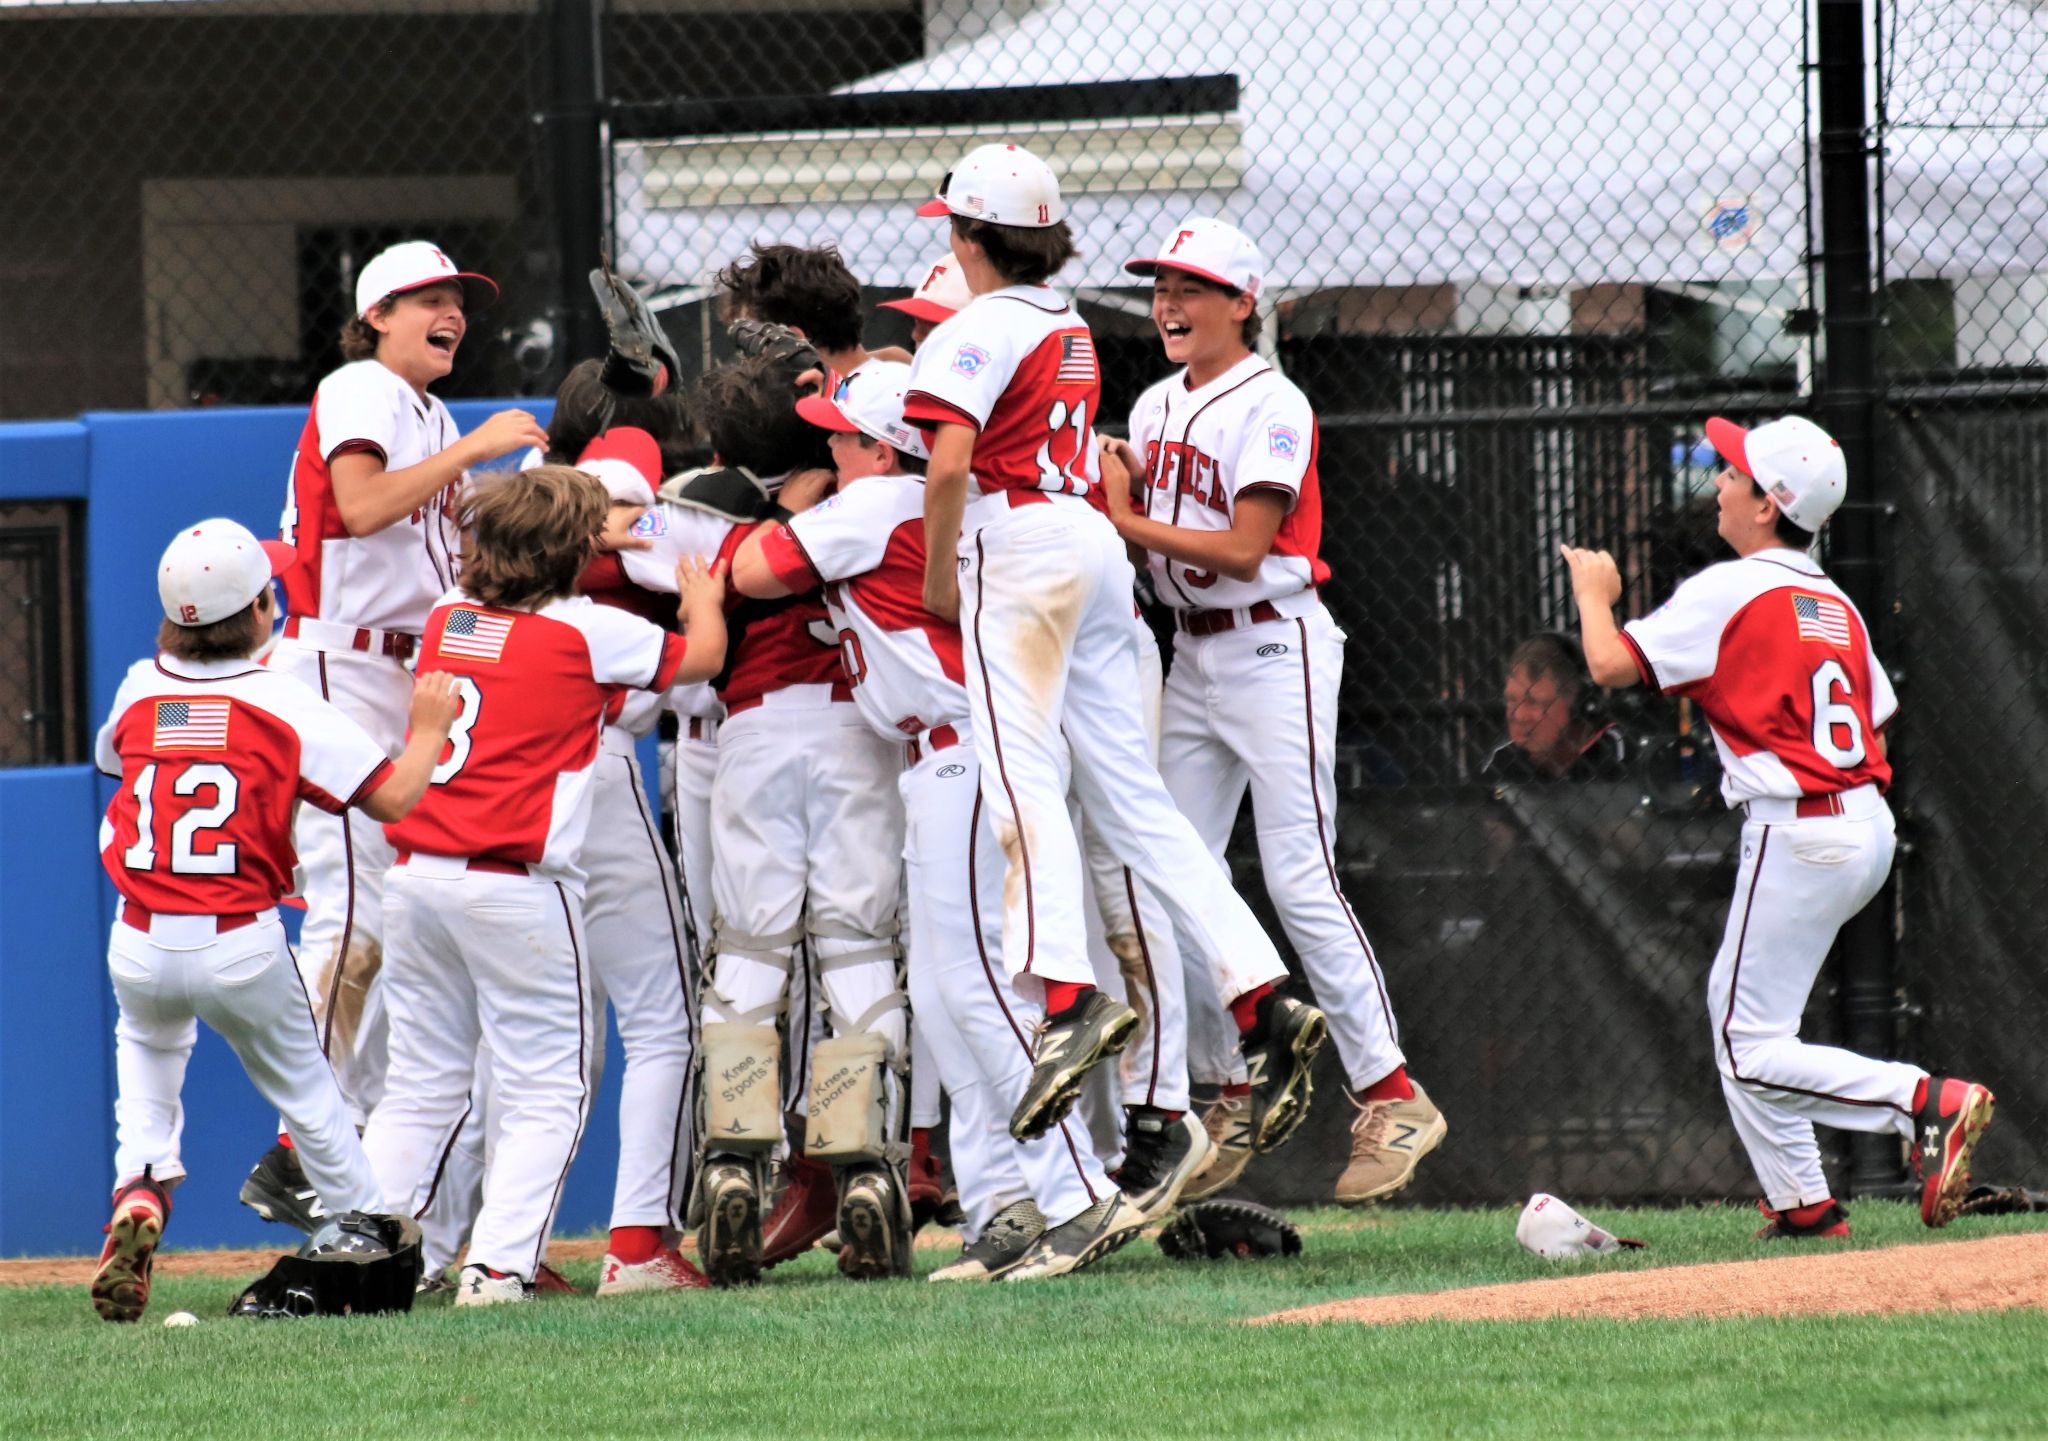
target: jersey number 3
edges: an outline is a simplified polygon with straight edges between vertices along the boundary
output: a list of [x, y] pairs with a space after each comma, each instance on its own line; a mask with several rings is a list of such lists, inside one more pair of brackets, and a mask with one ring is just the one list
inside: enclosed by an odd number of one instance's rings
[[1819, 756], [1844, 771], [1853, 769], [1866, 758], [1866, 744], [1861, 719], [1855, 707], [1836, 698], [1837, 687], [1844, 698], [1853, 694], [1846, 672], [1839, 661], [1831, 659], [1820, 665], [1811, 675], [1811, 694], [1813, 709], [1812, 745]]
[[[220, 839], [218, 832], [234, 814], [238, 801], [238, 779], [227, 766], [216, 763], [195, 763], [180, 771], [170, 786], [174, 797], [191, 798], [204, 788], [213, 788], [212, 804], [187, 808], [170, 826], [170, 873], [180, 875], [231, 875], [237, 873], [237, 845]], [[122, 854], [125, 867], [146, 872], [157, 868], [155, 788], [159, 764], [154, 761], [141, 769], [135, 781], [137, 840]]]
[[472, 745], [472, 730], [480, 714], [481, 692], [474, 680], [465, 676], [454, 677], [453, 686], [461, 701], [462, 709], [449, 731], [448, 752], [431, 773], [430, 783], [436, 785], [444, 784], [460, 772], [470, 756]]

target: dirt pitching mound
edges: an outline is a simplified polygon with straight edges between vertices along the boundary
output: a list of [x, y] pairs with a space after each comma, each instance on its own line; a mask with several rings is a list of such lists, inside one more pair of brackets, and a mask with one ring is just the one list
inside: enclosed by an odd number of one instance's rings
[[1564, 1277], [1433, 1293], [1360, 1298], [1285, 1311], [1253, 1320], [1249, 1324], [1349, 1322], [1382, 1325], [1428, 1320], [1491, 1321], [1567, 1318], [1717, 1318], [1828, 1314], [1889, 1314], [1907, 1311], [1956, 1311], [2048, 1307], [2048, 1232], [1953, 1243], [1902, 1246], [1879, 1250], [1807, 1252], [1768, 1259], [1628, 1272], [1583, 1272]]

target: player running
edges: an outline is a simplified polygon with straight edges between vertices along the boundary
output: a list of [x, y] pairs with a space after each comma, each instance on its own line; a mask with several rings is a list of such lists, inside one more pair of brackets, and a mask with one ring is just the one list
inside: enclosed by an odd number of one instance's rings
[[1612, 613], [1622, 587], [1610, 553], [1560, 547], [1569, 566], [1591, 675], [1602, 686], [1646, 685], [1693, 700], [1707, 717], [1723, 767], [1723, 799], [1746, 813], [1735, 897], [1707, 987], [1714, 1050], [1731, 1116], [1765, 1194], [1763, 1239], [1848, 1236], [1848, 1216], [1829, 1191], [1813, 1129], [1815, 1121], [1840, 1129], [1896, 1134], [1912, 1143], [1924, 1224], [1940, 1228], [1953, 1218], [1968, 1186], [1970, 1151], [1993, 1117], [1994, 1097], [1978, 1084], [1799, 1040], [1799, 1024], [1809, 994], [1838, 931], [1882, 889], [1895, 851], [1894, 817], [1883, 795], [1892, 778], [1883, 733], [1898, 705], [1858, 609], [1809, 555], [1817, 533], [1845, 498], [1846, 466], [1838, 444], [1810, 420], [1788, 416], [1748, 431], [1718, 417], [1707, 422], [1707, 437], [1729, 466], [1717, 475], [1718, 534], [1737, 554], [1684, 582], [1660, 609], [1617, 630]]
[[1046, 1009], [1032, 1081], [1010, 1124], [1019, 1139], [1041, 1134], [1069, 1110], [1085, 1073], [1129, 1043], [1136, 1014], [1096, 988], [1085, 939], [1083, 858], [1066, 806], [1069, 765], [1090, 826], [1153, 890], [1191, 943], [1219, 969], [1220, 985], [1261, 1068], [1262, 1123], [1283, 1131], [1305, 1105], [1309, 1064], [1328, 1033], [1323, 1014], [1274, 990], [1287, 973], [1273, 945], [1161, 783], [1144, 730], [1130, 608], [1134, 576], [1120, 540], [1087, 498], [1100, 479], [1093, 427], [1101, 383], [1090, 331], [1050, 280], [1075, 254], [1056, 180], [1042, 159], [1014, 146], [990, 145], [969, 153], [919, 213], [950, 218], [952, 249], [975, 300], [930, 335], [914, 359], [906, 417], [932, 433], [926, 495], [926, 609], [960, 620], [982, 794], [1007, 861], [1003, 933], [1005, 965], [1043, 988]]
[[96, 763], [121, 781], [102, 828], [102, 861], [121, 899], [108, 950], [116, 1002], [116, 1191], [106, 1242], [90, 1288], [95, 1308], [108, 1321], [135, 1321], [148, 1301], [154, 1252], [170, 1210], [169, 1192], [181, 1178], [182, 1086], [200, 1018], [230, 1043], [255, 1086], [291, 1130], [308, 1185], [328, 1213], [380, 1209], [377, 1182], [326, 1058], [276, 909], [295, 868], [290, 819], [301, 802], [336, 816], [356, 806], [378, 821], [401, 820], [422, 795], [459, 707], [447, 677], [425, 677], [411, 689], [411, 736], [395, 764], [367, 733], [303, 684], [252, 659], [270, 637], [276, 611], [269, 582], [294, 562], [287, 547], [258, 540], [234, 521], [215, 519], [185, 529], [171, 542], [157, 568], [164, 613], [157, 655], [130, 668], [96, 742]]
[[[402, 744], [412, 677], [407, 667], [434, 601], [453, 583], [457, 542], [454, 514], [469, 467], [546, 442], [541, 426], [525, 410], [500, 411], [466, 437], [429, 386], [449, 375], [472, 313], [491, 304], [499, 290], [488, 277], [464, 271], [428, 241], [408, 241], [384, 250], [364, 266], [356, 284], [356, 311], [342, 331], [344, 365], [322, 380], [298, 442], [280, 536], [299, 558], [285, 580], [289, 617], [268, 663], [329, 699], [395, 756]], [[382, 884], [392, 856], [376, 825], [306, 807], [295, 825], [307, 911], [298, 952], [331, 1061], [359, 1123], [377, 1103], [384, 1085], [384, 1014], [374, 983], [382, 961]], [[243, 1187], [242, 1200], [267, 1218], [311, 1229], [305, 1183], [290, 1150], [280, 1144], [261, 1160]]]
[[[1177, 643], [1163, 703], [1160, 767], [1169, 791], [1219, 862], [1249, 787], [1266, 887], [1335, 1036], [1356, 1107], [1349, 1164], [1336, 1182], [1337, 1201], [1362, 1204], [1401, 1190], [1448, 1129], [1436, 1107], [1407, 1074], [1385, 981], [1372, 948], [1339, 884], [1334, 857], [1337, 705], [1346, 638], [1317, 595], [1331, 571], [1319, 554], [1322, 520], [1317, 419], [1301, 391], [1254, 351], [1264, 262], [1251, 238], [1220, 220], [1192, 217], [1162, 237], [1156, 256], [1130, 261], [1125, 270], [1154, 279], [1153, 316], [1169, 358], [1184, 368], [1143, 392], [1131, 414], [1128, 443], [1104, 438], [1104, 492], [1112, 522], [1124, 540], [1147, 551], [1155, 592], [1173, 611]], [[1234, 1182], [1254, 1152], [1277, 1148], [1293, 1126], [1247, 1126], [1248, 1091], [1208, 1049], [1209, 1081], [1224, 1090], [1205, 1118], [1218, 1153], [1190, 1190], [1207, 1195]], [[1218, 1006], [1206, 976], [1190, 982], [1190, 1006]], [[1132, 480], [1143, 485], [1144, 508], [1133, 509]]]

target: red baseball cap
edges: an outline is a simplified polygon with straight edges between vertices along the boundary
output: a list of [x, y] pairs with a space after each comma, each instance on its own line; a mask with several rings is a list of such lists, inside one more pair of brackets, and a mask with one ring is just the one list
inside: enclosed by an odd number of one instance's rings
[[1748, 430], [1722, 417], [1709, 418], [1705, 428], [1708, 441], [1731, 466], [1757, 483], [1777, 504], [1780, 512], [1803, 530], [1818, 531], [1837, 509], [1846, 495], [1846, 462], [1839, 444], [1813, 421], [1791, 415]]

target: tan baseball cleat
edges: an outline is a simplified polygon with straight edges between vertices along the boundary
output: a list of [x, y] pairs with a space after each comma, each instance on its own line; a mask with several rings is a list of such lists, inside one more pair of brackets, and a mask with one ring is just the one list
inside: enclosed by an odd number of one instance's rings
[[1409, 1184], [1420, 1161], [1440, 1144], [1447, 1133], [1448, 1125], [1420, 1084], [1413, 1084], [1414, 1098], [1361, 1104], [1351, 1128], [1352, 1140], [1349, 1164], [1336, 1182], [1335, 1199], [1342, 1204], [1364, 1204], [1394, 1193]]
[[1246, 1169], [1253, 1155], [1252, 1103], [1249, 1095], [1226, 1095], [1218, 1097], [1201, 1108], [1200, 1118], [1212, 1145], [1207, 1162], [1190, 1177], [1179, 1196], [1180, 1202], [1190, 1202], [1213, 1196], [1234, 1184]]

